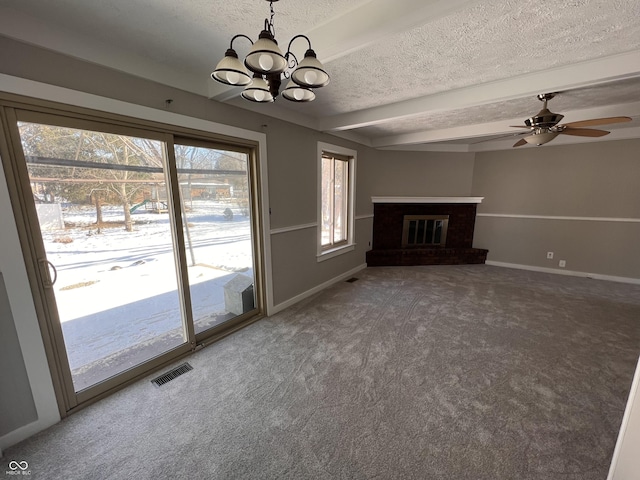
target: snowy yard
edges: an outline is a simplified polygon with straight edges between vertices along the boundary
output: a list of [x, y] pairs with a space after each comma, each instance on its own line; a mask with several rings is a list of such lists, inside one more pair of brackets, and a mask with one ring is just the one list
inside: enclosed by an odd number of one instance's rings
[[[161, 353], [153, 344], [168, 348], [182, 344], [180, 306], [177, 289], [176, 270], [168, 213], [149, 213], [140, 208], [133, 213], [134, 232], [124, 230], [122, 207], [104, 207], [103, 222], [109, 226], [98, 229], [95, 224], [95, 209], [90, 206], [71, 206], [62, 210], [67, 229], [43, 231], [47, 259], [55, 266], [58, 276], [54, 289], [70, 364], [78, 390], [96, 380], [95, 374], [80, 382], [76, 377], [101, 365], [112, 364], [118, 356], [131, 356], [131, 350], [139, 347], [145, 351], [143, 360]], [[190, 242], [185, 238], [190, 289], [197, 332], [231, 317], [225, 310], [223, 286], [237, 274], [253, 277], [251, 230], [249, 217], [236, 206], [212, 200], [193, 200], [187, 215]], [[235, 212], [232, 219], [225, 218], [224, 210], [230, 207]], [[130, 366], [138, 363], [139, 357]]]

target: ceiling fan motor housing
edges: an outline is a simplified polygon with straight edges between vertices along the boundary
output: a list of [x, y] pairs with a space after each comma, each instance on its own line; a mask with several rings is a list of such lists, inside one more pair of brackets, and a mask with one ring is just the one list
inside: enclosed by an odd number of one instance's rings
[[547, 106], [547, 102], [555, 97], [556, 93], [546, 93], [537, 95], [537, 98], [544, 103], [543, 109], [534, 116], [525, 120], [525, 125], [529, 127], [549, 128], [558, 124], [564, 117], [563, 115], [554, 113], [548, 110]]
[[534, 127], [549, 128], [554, 126], [558, 124], [564, 117], [563, 115], [554, 113], [550, 111], [546, 108], [544, 108], [536, 115], [525, 120], [525, 125], [529, 127]]

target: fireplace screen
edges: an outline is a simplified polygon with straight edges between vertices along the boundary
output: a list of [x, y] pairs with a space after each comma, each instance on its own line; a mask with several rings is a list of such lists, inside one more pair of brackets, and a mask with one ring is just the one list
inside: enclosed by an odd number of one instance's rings
[[404, 219], [402, 243], [402, 247], [423, 246], [446, 246], [446, 238], [449, 215], [430, 216], [416, 215], [405, 215]]

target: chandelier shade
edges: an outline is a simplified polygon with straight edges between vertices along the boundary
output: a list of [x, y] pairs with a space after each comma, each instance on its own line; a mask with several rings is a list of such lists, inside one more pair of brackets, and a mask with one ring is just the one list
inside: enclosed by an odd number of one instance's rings
[[256, 73], [267, 74], [283, 72], [287, 66], [287, 61], [281, 51], [272, 35], [266, 30], [261, 32], [259, 39], [253, 45], [249, 53], [245, 59], [245, 64], [248, 69]]
[[311, 48], [305, 53], [305, 57], [292, 74], [292, 80], [302, 86], [312, 88], [319, 88], [325, 86], [329, 83], [330, 78], [320, 61], [318, 61], [315, 53]]
[[222, 83], [233, 86], [245, 86], [251, 83], [251, 77], [242, 63], [238, 58], [237, 53], [232, 49], [228, 49], [224, 58], [220, 61], [211, 75], [213, 79], [217, 80]]
[[292, 80], [290, 80], [286, 88], [283, 90], [282, 95], [288, 100], [296, 102], [307, 102], [311, 101], [315, 99], [315, 94], [311, 88], [301, 86], [297, 84]]
[[[234, 36], [224, 57], [217, 65], [211, 75], [212, 79], [230, 86], [244, 86], [242, 97], [252, 102], [265, 103], [273, 102], [278, 95], [282, 80], [289, 80], [287, 86], [282, 92], [282, 96], [288, 100], [296, 102], [308, 102], [314, 100], [316, 96], [312, 89], [326, 86], [329, 82], [330, 78], [323, 65], [317, 58], [308, 37], [300, 34], [293, 37], [290, 41], [286, 53], [282, 53], [275, 38], [273, 3], [279, 0], [266, 0], [270, 2], [271, 18], [264, 21], [264, 28], [260, 33], [257, 41], [253, 42], [250, 37], [240, 34]], [[252, 45], [243, 62], [240, 61], [232, 43], [239, 37], [247, 38]], [[299, 61], [291, 49], [293, 42], [299, 38], [306, 40], [308, 45], [303, 60]]]
[[271, 92], [269, 85], [266, 80], [256, 73], [249, 85], [241, 92], [242, 97], [250, 101], [258, 103], [269, 103], [274, 101], [274, 97]]

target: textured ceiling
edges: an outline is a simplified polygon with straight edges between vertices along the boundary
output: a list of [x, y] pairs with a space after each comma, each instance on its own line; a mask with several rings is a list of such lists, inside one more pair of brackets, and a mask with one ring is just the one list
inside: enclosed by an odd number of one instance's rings
[[[640, 2], [636, 0], [580, 0], [545, 2], [529, 0], [363, 0], [283, 0], [274, 2], [276, 37], [283, 48], [296, 33], [308, 34], [317, 53], [332, 77], [330, 85], [317, 91], [314, 103], [294, 104], [279, 98], [275, 105], [256, 105], [239, 101], [237, 89], [217, 85], [207, 77], [236, 33], [244, 33], [255, 39], [269, 13], [269, 3], [263, 0], [100, 0], [0, 0], [0, 34], [42, 46], [209, 97], [301, 123], [320, 130], [335, 132], [372, 146], [384, 148], [425, 146], [473, 150], [479, 139], [490, 139], [510, 131], [508, 125], [534, 114], [542, 107], [535, 97], [538, 92], [563, 91], [550, 103], [551, 110], [565, 114], [565, 121], [616, 115], [640, 116]], [[637, 138], [640, 134], [638, 120], [618, 126], [609, 138]], [[242, 39], [234, 45], [240, 54], [248, 50], [249, 44]], [[491, 141], [484, 141], [482, 149], [492, 148]], [[578, 136], [565, 141], [585, 141]]]
[[577, 1], [567, 2], [514, 1], [495, 0], [474, 5], [461, 16], [446, 17], [424, 26], [392, 36], [384, 41], [342, 58], [331, 64], [333, 85], [331, 95], [320, 99], [316, 106], [331, 114], [368, 108], [383, 102], [394, 102], [499, 79], [640, 48], [640, 2]]

